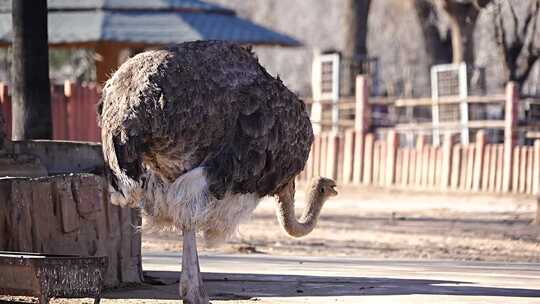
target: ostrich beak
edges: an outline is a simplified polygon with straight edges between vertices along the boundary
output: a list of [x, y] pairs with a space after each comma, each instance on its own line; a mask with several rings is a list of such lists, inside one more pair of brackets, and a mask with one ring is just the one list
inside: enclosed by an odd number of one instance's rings
[[330, 196], [336, 196], [338, 195], [338, 191], [335, 189], [336, 187], [335, 183], [334, 185], [332, 185], [329, 187], [330, 191]]

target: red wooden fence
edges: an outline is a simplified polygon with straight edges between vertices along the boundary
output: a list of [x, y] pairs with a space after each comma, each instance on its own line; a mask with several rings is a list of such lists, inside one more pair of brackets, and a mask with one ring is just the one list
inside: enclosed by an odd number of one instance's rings
[[[324, 176], [332, 178], [343, 184], [400, 187], [408, 189], [419, 189], [443, 191], [506, 192], [529, 194], [534, 195], [540, 190], [540, 139], [532, 146], [514, 146], [512, 152], [512, 163], [504, 164], [504, 144], [486, 144], [485, 133], [481, 131], [476, 134], [476, 143], [463, 145], [456, 141], [456, 136], [447, 136], [442, 146], [427, 145], [424, 137], [419, 137], [416, 147], [399, 147], [395, 131], [390, 131], [385, 139], [374, 140], [373, 134], [364, 135], [364, 145], [358, 151], [353, 142], [359, 139], [355, 130], [349, 130], [345, 134], [326, 132], [316, 135], [306, 167], [299, 177], [300, 180], [308, 180], [316, 176]], [[511, 167], [510, 185], [508, 189], [504, 189], [504, 167]]]
[[[94, 84], [90, 83], [80, 83], [67, 82], [63, 85], [55, 85], [51, 86], [52, 117], [53, 131], [53, 139], [58, 140], [91, 141], [96, 142], [100, 142], [100, 130], [97, 123], [97, 116], [96, 105], [100, 97], [100, 88]], [[12, 121], [11, 108], [11, 98], [8, 88], [5, 84], [0, 83], [0, 102], [6, 121], [6, 134], [11, 135], [11, 125]]]

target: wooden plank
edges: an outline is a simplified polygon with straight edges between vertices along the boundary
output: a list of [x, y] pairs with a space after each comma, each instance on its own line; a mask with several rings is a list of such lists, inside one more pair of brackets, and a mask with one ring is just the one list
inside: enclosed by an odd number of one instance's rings
[[476, 133], [475, 151], [472, 187], [472, 191], [480, 191], [481, 187], [483, 163], [484, 159], [485, 151], [484, 152], [486, 141], [486, 135], [485, 131], [481, 130]]
[[404, 185], [404, 186], [409, 184], [409, 177], [410, 173], [409, 168], [410, 170], [410, 163], [411, 151], [409, 148], [405, 148], [401, 150], [403, 151], [402, 161], [402, 165], [401, 178], [400, 180], [402, 185]]
[[387, 140], [385, 144], [386, 147], [385, 151], [386, 155], [385, 160], [385, 169], [383, 170], [385, 178], [385, 185], [390, 186], [394, 184], [397, 175], [396, 170], [396, 164], [397, 152], [399, 145], [399, 139], [398, 134], [392, 130], [387, 133]]
[[324, 132], [323, 131], [320, 135], [321, 139], [320, 170], [320, 172], [321, 176], [325, 177], [328, 175], [327, 170], [328, 152], [328, 133]]
[[[512, 184], [511, 188], [512, 192], [516, 193], [519, 192], [519, 180], [520, 160], [520, 151], [519, 146], [515, 146], [514, 148], [513, 146], [513, 157], [512, 162], [513, 160], [512, 173], [511, 175], [512, 179]], [[504, 185], [503, 188], [504, 190]]]
[[482, 180], [480, 184], [480, 191], [488, 191], [489, 187], [489, 165], [491, 162], [491, 152], [493, 149], [493, 145], [485, 145], [484, 148], [484, 154], [482, 157]]
[[409, 161], [408, 172], [409, 170], [408, 176], [408, 180], [407, 185], [412, 186], [419, 186], [416, 182], [416, 170], [417, 166], [416, 163], [417, 157], [417, 153], [416, 149], [409, 149]]
[[381, 147], [381, 143], [378, 139], [374, 144], [373, 155], [373, 184], [378, 186], [379, 182], [380, 167]]
[[76, 91], [77, 85], [72, 82], [67, 84], [69, 87], [69, 94], [66, 95], [67, 99], [66, 104], [67, 136], [67, 140], [75, 140], [76, 138], [76, 110], [76, 101], [78, 97]]
[[469, 159], [468, 158], [468, 145], [464, 145], [461, 150], [461, 157], [460, 178], [460, 183], [459, 188], [462, 190], [467, 190], [466, 186], [467, 184], [467, 171]]
[[343, 136], [338, 134], [337, 139], [337, 149], [338, 147], [337, 155], [337, 159], [336, 170], [337, 180], [339, 183], [343, 183], [343, 176], [344, 156], [344, 138]]
[[488, 189], [492, 192], [496, 192], [498, 188], [497, 185], [497, 180], [498, 176], [496, 175], [502, 175], [502, 170], [498, 170], [503, 168], [497, 168], [498, 158], [502, 157], [503, 156], [498, 154], [498, 149], [496, 145], [493, 145], [491, 150], [490, 163], [489, 184]]
[[417, 139], [416, 148], [416, 156], [415, 181], [415, 185], [417, 186], [421, 186], [422, 184], [423, 161], [423, 152], [425, 144], [426, 139], [424, 135], [419, 135]]
[[402, 183], [403, 160], [403, 156], [404, 152], [403, 149], [397, 149], [395, 165], [395, 181], [394, 181], [396, 185], [401, 185]]
[[504, 171], [503, 173], [504, 161], [504, 145], [502, 144], [498, 144], [497, 147], [497, 164], [496, 166], [497, 170], [496, 191], [501, 192], [505, 191], [504, 190], [503, 185], [503, 177]]
[[[416, 98], [414, 99], [400, 99], [396, 100], [394, 105], [397, 107], [422, 106], [430, 106], [434, 103], [432, 98]], [[466, 98], [468, 103], [503, 103], [505, 100], [505, 95], [499, 94], [498, 95], [482, 96], [469, 96]], [[464, 100], [460, 97], [456, 96], [446, 96], [444, 97], [439, 97], [436, 101], [440, 104], [459, 104]]]
[[467, 160], [468, 158], [467, 165], [466, 188], [466, 190], [472, 190], [473, 188], [473, 182], [474, 176], [473, 178], [474, 173], [475, 151], [475, 145], [469, 145], [467, 149]]
[[365, 153], [365, 144], [367, 135], [362, 132], [355, 131], [354, 136], [354, 150], [353, 165], [352, 176], [353, 174], [352, 180], [353, 184], [360, 184], [364, 176], [364, 166], [367, 165], [366, 162], [367, 161], [364, 157]]
[[381, 186], [385, 186], [386, 179], [385, 172], [386, 174], [387, 154], [387, 145], [386, 141], [381, 140], [380, 143], [380, 148], [379, 169], [379, 180], [378, 184]]
[[443, 141], [442, 155], [441, 176], [441, 185], [442, 189], [448, 189], [451, 184], [451, 175], [452, 153], [452, 148], [453, 142], [451, 134], [445, 134]]
[[338, 180], [337, 173], [337, 164], [339, 155], [338, 154], [339, 142], [339, 138], [338, 134], [330, 131], [327, 135], [327, 151], [325, 165], [326, 163], [326, 171], [325, 176], [334, 180]]
[[436, 147], [430, 146], [428, 148], [429, 154], [429, 166], [427, 184], [428, 187], [433, 187], [435, 184], [436, 164], [437, 164], [436, 157]]
[[458, 189], [459, 187], [460, 180], [461, 174], [460, 175], [461, 161], [461, 150], [462, 148], [460, 144], [457, 144], [453, 146], [452, 151], [452, 160], [451, 167], [452, 165], [451, 176], [451, 188], [454, 189]]
[[355, 161], [361, 163], [360, 159], [355, 159], [355, 130], [351, 129], [347, 129], [349, 130], [345, 130], [344, 141], [344, 148], [343, 146], [344, 151], [343, 168], [342, 172], [343, 176], [343, 184], [350, 184], [353, 180], [353, 175], [354, 163]]
[[519, 180], [519, 192], [521, 193], [525, 193], [526, 191], [527, 163], [528, 159], [527, 154], [527, 147], [525, 146], [520, 146], [520, 159]]
[[373, 180], [373, 171], [374, 164], [373, 166], [374, 156], [374, 138], [373, 134], [368, 134], [365, 136], [364, 149], [364, 163], [363, 170], [363, 183], [367, 185], [371, 184]]
[[533, 150], [534, 148], [533, 155], [533, 178], [532, 183], [533, 185], [532, 194], [538, 195], [540, 187], [540, 140], [535, 140]]
[[529, 146], [527, 146], [527, 169], [526, 188], [525, 192], [528, 194], [533, 194], [533, 178], [534, 152], [533, 147]]
[[437, 147], [436, 150], [436, 154], [435, 179], [435, 186], [439, 188], [441, 187], [442, 183], [442, 176], [443, 156], [443, 151], [442, 147]]
[[493, 147], [492, 145], [486, 145], [484, 148], [483, 164], [482, 173], [482, 177], [480, 190], [483, 191], [488, 191], [489, 187], [490, 176], [489, 175], [490, 173], [491, 155]]
[[[442, 130], [454, 130], [459, 129], [464, 127], [469, 128], [476, 128], [503, 129], [505, 126], [505, 122], [501, 120], [482, 120], [478, 121], [468, 121], [468, 123], [464, 124], [460, 122], [440, 122], [437, 127]], [[430, 123], [401, 123], [395, 125], [394, 129], [399, 132], [424, 131], [429, 131], [433, 129], [433, 125], [430, 121]]]
[[101, 142], [100, 130], [98, 126], [97, 111], [97, 103], [100, 99], [99, 92], [99, 88], [93, 83], [89, 86], [91, 94], [90, 99], [91, 103], [90, 104], [90, 124], [89, 128], [90, 132], [90, 140], [92, 141]]

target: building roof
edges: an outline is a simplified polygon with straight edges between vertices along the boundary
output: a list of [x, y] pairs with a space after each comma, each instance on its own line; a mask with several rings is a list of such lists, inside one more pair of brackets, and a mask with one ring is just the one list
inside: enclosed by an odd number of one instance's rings
[[[206, 12], [210, 11], [234, 14], [234, 10], [228, 9], [216, 4], [205, 2], [198, 0], [48, 0], [48, 11], [67, 10], [165, 10], [188, 11], [202, 11]], [[0, 3], [0, 12], [11, 12], [11, 0], [2, 0]]]
[[[247, 44], [264, 44], [290, 46], [299, 46], [300, 42], [289, 36], [274, 31], [237, 16], [234, 11], [221, 6], [197, 0], [48, 0], [48, 15], [49, 43], [62, 45], [88, 43], [103, 41], [125, 43], [160, 45], [174, 44], [194, 40], [224, 40]], [[11, 0], [0, 0], [0, 43], [6, 44], [12, 40]]]

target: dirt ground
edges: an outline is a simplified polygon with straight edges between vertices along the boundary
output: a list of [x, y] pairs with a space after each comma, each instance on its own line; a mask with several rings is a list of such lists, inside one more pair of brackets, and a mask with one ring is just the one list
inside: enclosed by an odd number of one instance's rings
[[[443, 194], [384, 190], [375, 188], [361, 188], [341, 187], [339, 196], [327, 202], [317, 227], [309, 236], [298, 239], [287, 237], [278, 225], [274, 212], [274, 202], [271, 198], [263, 201], [250, 219], [241, 225], [237, 234], [229, 241], [214, 248], [202, 247], [203, 253], [260, 253], [273, 255], [344, 256], [397, 259], [432, 259], [523, 262], [540, 262], [540, 227], [533, 223], [536, 210], [536, 200], [529, 196], [450, 193]], [[177, 233], [169, 232], [143, 231], [143, 251], [181, 251], [181, 241]], [[297, 196], [297, 201], [303, 201], [304, 195], [301, 191]], [[302, 203], [298, 203], [298, 208], [303, 208]]]

